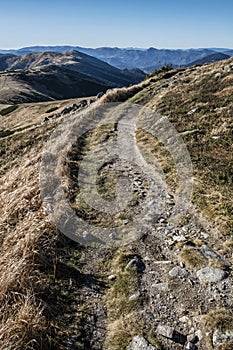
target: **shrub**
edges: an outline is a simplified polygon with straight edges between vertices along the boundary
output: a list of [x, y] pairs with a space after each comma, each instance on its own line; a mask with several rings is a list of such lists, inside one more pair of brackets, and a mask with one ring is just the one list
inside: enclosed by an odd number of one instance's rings
[[0, 111], [0, 115], [4, 116], [9, 114], [14, 111], [18, 108], [18, 105], [14, 105], [7, 107]]

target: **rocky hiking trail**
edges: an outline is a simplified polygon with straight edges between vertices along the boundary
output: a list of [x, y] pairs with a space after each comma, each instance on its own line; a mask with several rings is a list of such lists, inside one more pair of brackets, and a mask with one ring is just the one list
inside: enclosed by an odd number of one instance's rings
[[[96, 228], [118, 226], [125, 232], [138, 215], [140, 219], [136, 220], [137, 235], [129, 244], [121, 246], [92, 248], [75, 246], [81, 253], [75, 258], [71, 254], [69, 258], [75, 267], [67, 289], [67, 298], [72, 300], [70, 312], [62, 316], [62, 320], [67, 326], [69, 334], [65, 349], [126, 349], [130, 350], [143, 349], [177, 349], [202, 350], [209, 349], [209, 342], [217, 348], [225, 340], [232, 341], [233, 335], [224, 324], [224, 312], [232, 308], [233, 293], [232, 289], [231, 266], [227, 256], [223, 256], [214, 250], [213, 245], [217, 243], [217, 235], [208, 223], [198, 214], [193, 206], [184, 202], [184, 216], [177, 225], [170, 220], [176, 203], [176, 194], [169, 191], [161, 177], [161, 173], [156, 167], [146, 162], [137, 143], [136, 132], [136, 118], [126, 119], [124, 114], [113, 125], [107, 118], [97, 132], [93, 130], [82, 138], [81, 146], [73, 147], [70, 153], [68, 162], [70, 183], [69, 194], [72, 206], [80, 216], [91, 224], [93, 234]], [[80, 189], [77, 185], [77, 175], [83, 159], [99, 142], [102, 149], [107, 150], [110, 156], [115, 153], [115, 158], [105, 162], [99, 171], [99, 189], [106, 201], [115, 199], [115, 186], [118, 179], [129, 179], [134, 195], [133, 199], [121, 215], [113, 214], [109, 219], [107, 214], [97, 214], [89, 207], [85, 207], [80, 200]], [[205, 328], [210, 319], [213, 327], [212, 331]], [[116, 240], [120, 238], [110, 235], [109, 240]], [[96, 160], [97, 153], [93, 153], [95, 158], [87, 158]], [[106, 131], [106, 123], [110, 125]], [[182, 207], [178, 207], [182, 214]]]
[[[158, 73], [140, 85], [109, 92], [91, 105], [87, 104], [76, 109], [77, 100], [22, 106], [2, 119], [4, 123], [4, 131], [24, 128], [1, 138], [3, 159], [2, 166], [0, 229], [2, 233], [1, 267], [4, 272], [0, 290], [2, 319], [1, 334], [6, 349], [113, 350], [179, 350], [233, 350], [232, 283], [232, 239], [230, 235], [230, 195], [232, 187], [229, 150], [232, 135], [229, 121], [232, 105], [232, 74], [222, 62], [214, 65]], [[42, 206], [39, 176], [44, 145], [61, 123], [60, 153], [64, 155], [58, 172], [66, 202], [74, 215], [89, 225], [88, 231], [80, 227], [79, 235], [85, 241], [89, 236], [91, 245], [84, 245], [67, 238], [52, 222]], [[92, 120], [91, 109], [107, 108], [108, 102], [128, 100], [116, 114], [116, 118], [103, 115], [101, 126], [97, 119]], [[148, 106], [154, 113], [126, 118], [130, 103]], [[63, 146], [68, 139], [64, 127], [69, 118], [74, 122], [74, 134], [86, 125], [86, 131]], [[193, 174], [186, 152], [180, 158], [180, 133], [189, 149]], [[81, 169], [95, 172], [95, 182], [90, 175], [86, 182]], [[193, 184], [195, 194], [188, 200]], [[162, 116], [155, 119], [155, 111], [159, 111]], [[47, 176], [47, 184], [51, 184], [51, 177]], [[178, 131], [178, 135], [171, 127], [171, 123]], [[182, 161], [189, 166], [182, 168]], [[47, 112], [56, 107], [56, 112]], [[9, 320], [6, 328], [5, 319]], [[29, 131], [33, 125], [38, 126]]]

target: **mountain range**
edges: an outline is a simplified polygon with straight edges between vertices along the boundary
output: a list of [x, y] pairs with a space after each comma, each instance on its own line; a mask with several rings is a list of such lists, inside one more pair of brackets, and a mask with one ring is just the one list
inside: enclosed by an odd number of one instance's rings
[[128, 70], [121, 70], [108, 64], [94, 57], [72, 50], [63, 53], [53, 52], [38, 52], [17, 56], [13, 54], [0, 54], [0, 85], [0, 103], [17, 103], [37, 101], [45, 101], [53, 99], [63, 99], [77, 97], [82, 97], [95, 95], [99, 92], [115, 87], [128, 86], [139, 82], [145, 78], [146, 74], [138, 69]]
[[129, 48], [108, 47], [92, 48], [86, 48], [78, 46], [35, 46], [31, 47], [26, 47], [16, 50], [0, 50], [0, 53], [5, 54], [13, 54], [19, 56], [31, 53], [51, 51], [52, 52], [63, 53], [71, 50], [75, 50], [97, 58], [119, 69], [126, 69], [138, 68], [146, 72], [151, 72], [159, 68], [165, 64], [171, 64], [175, 67], [186, 66], [197, 60], [201, 59], [207, 56], [218, 53], [220, 52], [229, 56], [233, 56], [233, 49], [225, 48], [210, 48], [188, 49], [184, 50], [180, 49], [157, 49], [152, 47], [147, 49]]

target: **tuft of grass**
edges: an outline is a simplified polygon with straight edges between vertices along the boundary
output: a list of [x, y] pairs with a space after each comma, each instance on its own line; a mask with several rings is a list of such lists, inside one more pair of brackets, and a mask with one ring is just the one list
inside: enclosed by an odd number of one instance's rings
[[179, 259], [187, 265], [188, 267], [193, 268], [200, 268], [207, 265], [208, 263], [206, 258], [196, 249], [192, 247], [185, 247], [179, 254]]
[[228, 330], [233, 330], [233, 315], [227, 310], [223, 308], [219, 309], [213, 310], [207, 314], [202, 317], [202, 325], [205, 342], [208, 350], [216, 349], [217, 350], [231, 350], [232, 341], [230, 342], [223, 342], [220, 346], [214, 347], [212, 343], [212, 339], [214, 331], [217, 330], [224, 332]]
[[134, 335], [142, 334], [144, 327], [144, 322], [142, 318], [140, 320], [138, 300], [131, 300], [128, 298], [136, 292], [137, 292], [139, 284], [139, 276], [135, 267], [125, 270], [127, 263], [136, 255], [132, 255], [130, 247], [126, 247], [118, 249], [111, 263], [110, 270], [116, 275], [116, 279], [110, 284], [110, 288], [106, 296], [106, 303], [108, 310], [106, 345], [109, 350], [122, 350], [126, 349]]
[[125, 316], [123, 315], [116, 320], [108, 325], [107, 330], [107, 334], [106, 338], [105, 345], [108, 350], [125, 350], [133, 338], [134, 336], [143, 334], [143, 322], [137, 313], [131, 313]]

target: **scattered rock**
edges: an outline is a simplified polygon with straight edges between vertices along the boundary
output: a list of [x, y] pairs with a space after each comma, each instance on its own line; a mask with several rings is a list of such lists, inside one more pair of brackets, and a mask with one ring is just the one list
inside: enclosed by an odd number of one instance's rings
[[158, 350], [155, 347], [150, 344], [149, 343], [144, 337], [140, 336], [135, 336], [132, 341], [127, 348], [127, 350]]
[[201, 269], [197, 271], [197, 276], [201, 283], [206, 283], [211, 282], [216, 283], [221, 281], [225, 278], [227, 277], [227, 273], [224, 271], [218, 268], [215, 268], [207, 266], [207, 267]]
[[80, 108], [81, 107], [83, 107], [87, 106], [88, 103], [87, 100], [81, 100], [79, 103]]
[[186, 241], [186, 240], [185, 236], [181, 235], [177, 236], [174, 236], [172, 237], [174, 241], [178, 242], [182, 242]]
[[169, 272], [169, 276], [172, 278], [181, 278], [179, 279], [186, 277], [187, 275], [187, 270], [178, 266], [175, 267], [171, 270]]
[[216, 346], [217, 346], [222, 343], [226, 341], [233, 341], [233, 330], [231, 330], [221, 331], [217, 329], [213, 334], [213, 345]]
[[176, 343], [178, 343], [183, 345], [186, 343], [187, 339], [188, 338], [184, 335], [178, 332], [171, 327], [166, 325], [159, 325], [157, 328], [157, 333], [160, 335], [173, 341]]

